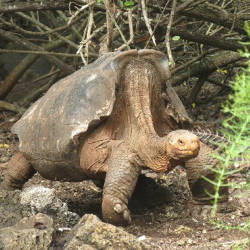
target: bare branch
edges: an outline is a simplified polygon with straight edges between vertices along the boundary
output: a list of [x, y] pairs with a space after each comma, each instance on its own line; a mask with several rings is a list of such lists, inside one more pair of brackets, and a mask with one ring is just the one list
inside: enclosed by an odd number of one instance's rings
[[6, 110], [18, 113], [23, 113], [24, 111], [24, 109], [20, 107], [18, 107], [18, 106], [4, 101], [0, 101], [0, 110]]
[[[28, 54], [45, 55], [61, 56], [64, 57], [80, 57], [80, 55], [64, 53], [55, 52], [41, 51], [24, 50], [14, 50], [4, 49], [0, 49], [0, 52], [5, 53], [11, 53], [24, 54]], [[95, 53], [94, 55], [96, 55]]]
[[117, 49], [120, 51], [126, 47], [126, 46], [131, 44], [132, 42], [133, 44], [134, 38], [134, 32], [133, 27], [132, 14], [132, 10], [128, 10], [128, 16], [129, 30], [130, 38], [127, 43], [127, 44], [128, 45], [124, 44]]
[[155, 37], [154, 37], [152, 29], [150, 25], [147, 13], [146, 8], [145, 0], [141, 0], [142, 13], [144, 18], [145, 23], [149, 32], [150, 36], [151, 37], [153, 42], [155, 46], [157, 46], [156, 43]]
[[175, 66], [175, 62], [173, 58], [172, 53], [170, 46], [170, 36], [171, 28], [173, 21], [174, 16], [176, 7], [176, 0], [173, 0], [172, 7], [170, 15], [169, 20], [167, 27], [167, 30], [165, 38], [165, 42], [167, 49], [170, 65], [171, 68], [174, 68]]
[[60, 0], [58, 1], [40, 1], [39, 3], [37, 2], [24, 2], [16, 1], [13, 3], [10, 2], [6, 3], [1, 3], [0, 8], [0, 13], [7, 13], [24, 11], [28, 11], [47, 10], [64, 10], [68, 9], [69, 3], [68, 5], [68, 1]]
[[219, 52], [212, 56], [207, 57], [202, 60], [202, 63], [198, 62], [185, 69], [186, 70], [181, 73], [179, 72], [178, 74], [172, 77], [169, 81], [172, 86], [176, 86], [181, 84], [184, 81], [191, 77], [215, 71], [218, 68], [235, 62], [242, 59], [242, 56], [238, 53], [230, 51], [222, 51], [224, 52]]

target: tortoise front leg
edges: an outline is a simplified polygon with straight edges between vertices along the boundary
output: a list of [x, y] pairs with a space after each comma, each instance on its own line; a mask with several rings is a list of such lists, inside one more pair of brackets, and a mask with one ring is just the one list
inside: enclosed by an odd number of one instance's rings
[[110, 158], [108, 170], [105, 181], [103, 193], [102, 212], [104, 220], [110, 223], [118, 225], [123, 225], [130, 224], [131, 220], [130, 213], [127, 207], [128, 202], [134, 190], [138, 177], [140, 173], [140, 169], [139, 165], [136, 161], [136, 154], [132, 152], [124, 143], [120, 143], [119, 145], [113, 146], [112, 154]]

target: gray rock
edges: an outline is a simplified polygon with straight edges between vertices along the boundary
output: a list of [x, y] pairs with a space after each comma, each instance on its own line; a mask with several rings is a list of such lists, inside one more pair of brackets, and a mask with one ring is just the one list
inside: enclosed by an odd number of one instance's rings
[[29, 206], [32, 214], [40, 213], [44, 213], [50, 215], [53, 219], [56, 227], [72, 227], [77, 223], [80, 218], [77, 214], [69, 211], [67, 204], [63, 202], [55, 196], [55, 189], [46, 188], [41, 185], [36, 185], [25, 189], [20, 195], [20, 202], [22, 205]]
[[54, 189], [46, 188], [40, 185], [36, 185], [38, 186], [32, 186], [28, 188], [24, 189], [24, 190], [20, 195], [20, 201], [22, 205], [30, 205], [35, 212], [42, 212], [47, 209], [47, 207], [51, 206], [55, 198], [55, 194]]
[[105, 249], [109, 250], [126, 249], [130, 250], [151, 249], [146, 244], [140, 241], [134, 236], [128, 233], [121, 228], [114, 226], [110, 224], [104, 223], [97, 217], [95, 215], [85, 214], [78, 223], [72, 230], [67, 244], [65, 250], [88, 249], [83, 247], [84, 243], [94, 248], [88, 248], [91, 249]]
[[13, 249], [17, 250], [21, 249], [30, 250], [44, 250], [48, 249], [52, 241], [53, 227], [53, 220], [46, 215], [42, 214], [38, 214], [31, 217], [26, 217], [19, 221], [16, 225], [0, 229], [0, 249], [3, 250], [13, 250]]
[[240, 211], [243, 216], [249, 216], [250, 214], [250, 205], [249, 207], [250, 201], [250, 189], [246, 187], [245, 189], [238, 189], [234, 192], [231, 195], [230, 200], [232, 200], [233, 205]]
[[20, 192], [19, 190], [13, 191], [7, 191], [0, 188], [0, 228], [5, 227], [11, 226], [15, 224], [21, 219], [25, 216], [28, 216], [28, 211], [26, 211], [26, 207], [23, 207], [20, 203]]

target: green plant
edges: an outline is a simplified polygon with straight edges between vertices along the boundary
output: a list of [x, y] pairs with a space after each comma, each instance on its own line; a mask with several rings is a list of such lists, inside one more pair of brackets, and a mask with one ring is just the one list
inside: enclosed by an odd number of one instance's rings
[[[242, 71], [242, 73], [236, 76], [234, 83], [232, 83], [233, 92], [226, 103], [223, 108], [226, 118], [223, 122], [223, 126], [222, 133], [226, 140], [226, 142], [218, 144], [223, 154], [213, 156], [218, 159], [220, 164], [217, 169], [213, 169], [211, 170], [217, 173], [217, 180], [215, 181], [203, 177], [209, 182], [215, 186], [215, 192], [213, 196], [214, 200], [212, 212], [212, 215], [215, 215], [217, 211], [220, 194], [219, 190], [224, 186], [232, 185], [235, 188], [243, 188], [250, 189], [250, 184], [249, 179], [243, 186], [232, 183], [227, 183], [228, 177], [238, 171], [239, 171], [236, 164], [241, 164], [238, 160], [240, 157], [243, 161], [243, 165], [249, 165], [250, 159], [250, 60], [248, 60], [247, 68]], [[219, 228], [223, 228], [228, 230], [235, 229], [242, 231], [249, 231], [250, 227], [250, 220], [243, 226], [235, 225], [237, 226], [229, 226], [217, 221], [212, 221], [212, 224]], [[250, 52], [246, 49], [241, 52], [242, 56], [250, 59]], [[250, 37], [250, 25], [246, 24], [246, 29]], [[244, 244], [235, 248], [236, 249], [244, 249]], [[248, 240], [246, 244], [250, 243]]]

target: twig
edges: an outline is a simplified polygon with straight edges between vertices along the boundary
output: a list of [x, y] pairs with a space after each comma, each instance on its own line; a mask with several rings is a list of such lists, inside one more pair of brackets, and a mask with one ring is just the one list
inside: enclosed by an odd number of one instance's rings
[[183, 4], [179, 5], [176, 9], [176, 13], [182, 11], [184, 9], [188, 6], [197, 1], [198, 0], [186, 0]]
[[[26, 19], [39, 26], [48, 31], [51, 31], [52, 29], [36, 20], [25, 14], [20, 12], [17, 12], [16, 14]], [[59, 38], [73, 47], [77, 49], [78, 47], [79, 46], [70, 40], [66, 38], [55, 32], [52, 34], [55, 35]]]
[[70, 25], [72, 23], [73, 19], [75, 19], [77, 15], [78, 15], [82, 12], [89, 7], [94, 5], [95, 3], [95, 1], [93, 1], [87, 4], [82, 6], [81, 8], [77, 9], [77, 10], [70, 18], [67, 24]]
[[[4, 98], [14, 86], [16, 83], [19, 77], [26, 71], [28, 67], [34, 63], [34, 62], [38, 57], [38, 55], [30, 54], [24, 58], [9, 74], [5, 79], [1, 85], [0, 90], [0, 98]], [[61, 47], [64, 43], [65, 42], [61, 40], [57, 40], [50, 43], [42, 47], [37, 46], [32, 43], [31, 43], [25, 39], [21, 39], [16, 36], [15, 36], [10, 32], [0, 29], [0, 37], [4, 37], [4, 38], [20, 45], [24, 47], [29, 49], [33, 49], [39, 51], [50, 50], [55, 49]], [[56, 64], [58, 63], [59, 67], [63, 71], [68, 73], [73, 72], [73, 69], [68, 65], [62, 64], [60, 60], [56, 60]], [[74, 36], [72, 34], [66, 37], [66, 38], [70, 39]], [[51, 60], [51, 58], [47, 59]], [[52, 61], [54, 61], [55, 57]], [[46, 55], [49, 56], [51, 55]]]
[[175, 62], [173, 58], [172, 53], [170, 46], [170, 36], [171, 28], [173, 21], [174, 16], [176, 7], [176, 0], [173, 0], [172, 7], [169, 19], [169, 21], [167, 26], [167, 30], [165, 38], [165, 42], [168, 54], [170, 65], [171, 68], [174, 68], [175, 66]]
[[35, 10], [33, 11], [42, 10], [50, 10], [59, 9], [64, 10], [68, 9], [68, 5], [67, 1], [42, 1], [31, 3], [33, 2], [27, 2], [29, 3], [22, 1], [22, 2], [16, 1], [12, 3], [11, 4], [8, 0], [8, 3], [2, 3], [2, 0], [1, 2], [0, 9], [0, 13], [20, 12], [21, 11], [30, 11]]
[[144, 20], [150, 35], [152, 38], [152, 40], [155, 46], [157, 46], [156, 43], [155, 36], [154, 38], [153, 32], [151, 28], [147, 14], [145, 2], [145, 0], [141, 0], [142, 13], [143, 13]]
[[106, 46], [108, 51], [112, 43], [113, 39], [113, 28], [114, 22], [112, 17], [114, 17], [113, 12], [114, 12], [112, 7], [111, 6], [111, 2], [109, 0], [105, 0], [104, 3], [106, 10], [106, 19], [107, 31], [107, 35], [106, 44], [107, 42]]
[[0, 101], [0, 110], [6, 110], [18, 113], [21, 113], [25, 110], [23, 109], [22, 108], [17, 106], [17, 105], [12, 104], [5, 101]]
[[128, 17], [129, 29], [130, 38], [127, 43], [127, 44], [128, 45], [124, 44], [118, 48], [118, 51], [120, 51], [126, 47], [126, 46], [131, 44], [132, 42], [133, 44], [134, 38], [134, 33], [133, 26], [132, 15], [132, 11], [130, 8], [127, 13], [128, 13]]
[[25, 34], [36, 36], [41, 36], [48, 35], [55, 32], [62, 31], [66, 29], [78, 21], [81, 17], [80, 16], [73, 21], [69, 26], [68, 24], [66, 25], [61, 26], [54, 29], [52, 29], [49, 31], [36, 32], [30, 31], [23, 29], [14, 23], [11, 23], [6, 21], [2, 18], [0, 16], [0, 21], [5, 24], [15, 29], [20, 32], [20, 33]]
[[78, 38], [81, 39], [81, 36], [73, 24], [76, 22], [74, 21], [80, 20], [78, 19], [82, 17], [80, 16], [77, 17], [79, 18], [75, 18], [73, 22], [70, 22], [70, 25], [68, 22], [68, 16], [67, 18], [63, 11], [57, 11], [57, 12], [62, 19], [67, 23], [66, 26], [71, 28], [71, 29]]
[[173, 76], [169, 81], [172, 86], [176, 86], [181, 84], [184, 81], [190, 77], [197, 76], [202, 75], [200, 74], [212, 72], [218, 68], [235, 62], [244, 58], [238, 53], [230, 51], [222, 51], [224, 52], [219, 52], [212, 56], [204, 58], [205, 59], [201, 61], [203, 62], [198, 62], [192, 65], [184, 71]]
[[109, 9], [107, 9], [108, 13], [109, 14], [117, 29], [123, 41], [127, 48], [127, 49], [131, 49], [130, 48], [126, 39], [122, 31], [116, 21], [113, 15], [111, 14], [113, 13], [110, 13]]
[[187, 101], [190, 105], [194, 102], [198, 95], [200, 91], [206, 80], [210, 74], [211, 73], [205, 73], [201, 75], [200, 76], [194, 87], [192, 88], [189, 98], [187, 98]]
[[[96, 35], [100, 33], [104, 30], [105, 30], [106, 26], [105, 24], [103, 25], [97, 29], [93, 31], [93, 32], [89, 38], [85, 39], [84, 39], [85, 35], [83, 35], [83, 38], [84, 40], [81, 41], [77, 52], [76, 53], [76, 54], [80, 53], [80, 50], [81, 52], [83, 46], [90, 40], [96, 36]], [[97, 57], [97, 53], [95, 56]]]
[[[55, 81], [60, 73], [60, 71], [59, 70], [55, 70], [55, 66], [52, 66], [51, 72], [48, 74], [47, 75], [48, 78], [48, 75], [52, 76], [51, 79], [43, 85], [38, 88], [37, 88], [33, 91], [29, 91], [25, 97], [18, 103], [22, 106], [25, 107], [29, 105], [30, 103], [34, 101], [41, 96], [44, 92], [48, 90]], [[42, 78], [45, 79], [45, 77]]]
[[[12, 50], [4, 49], [0, 49], [0, 52], [5, 53], [10, 53], [25, 54], [29, 54], [46, 55], [62, 56], [65, 57], [80, 57], [80, 55], [64, 53], [43, 51], [39, 51], [25, 50]], [[94, 53], [93, 55], [95, 55]]]
[[91, 33], [94, 22], [94, 16], [93, 7], [92, 5], [89, 9], [89, 14], [87, 30], [87, 35], [86, 39], [90, 39], [89, 40], [86, 44], [85, 49], [85, 57], [87, 58], [87, 62], [88, 64], [89, 50], [89, 46], [91, 42], [91, 39], [88, 38], [91, 36]]
[[[157, 28], [160, 23], [166, 9], [170, 0], [168, 0], [165, 5], [162, 11], [161, 10], [161, 14], [156, 23], [154, 27], [154, 29], [152, 35], [154, 34]], [[151, 35], [150, 37], [147, 41], [147, 42], [144, 48], [148, 48], [147, 47], [151, 38]]]
[[174, 74], [179, 71], [180, 71], [185, 68], [186, 68], [190, 65], [194, 63], [204, 57], [209, 54], [211, 54], [218, 51], [218, 49], [213, 49], [208, 51], [207, 51], [203, 53], [195, 58], [191, 60], [186, 63], [179, 66], [171, 70], [171, 73]]

